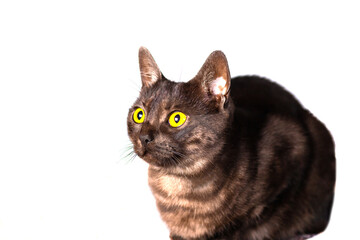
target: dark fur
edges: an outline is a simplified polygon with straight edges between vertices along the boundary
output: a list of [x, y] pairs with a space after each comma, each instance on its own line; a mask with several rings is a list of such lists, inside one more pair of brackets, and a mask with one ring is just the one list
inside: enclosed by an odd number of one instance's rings
[[[255, 76], [238, 77], [231, 79], [225, 56], [220, 52], [215, 52], [209, 57], [196, 77], [187, 83], [177, 83], [167, 80], [161, 73], [151, 55], [145, 48], [141, 48], [139, 57], [143, 84], [140, 96], [129, 111], [128, 124], [128, 132], [136, 154], [149, 163], [149, 183], [157, 202], [158, 208], [163, 219], [169, 227], [171, 238], [175, 240], [226, 239], [257, 240], [264, 239], [305, 239], [305, 235], [317, 234], [325, 229], [329, 220], [333, 199], [335, 179], [335, 167], [334, 144], [331, 136], [326, 127], [307, 110], [288, 92], [277, 84], [266, 79]], [[184, 112], [188, 117], [186, 123], [178, 128], [171, 128], [168, 123], [168, 117], [175, 110]], [[213, 80], [220, 76], [225, 77], [227, 91], [217, 95], [211, 91]], [[138, 106], [145, 110], [146, 118], [144, 124], [133, 123], [132, 114]]]

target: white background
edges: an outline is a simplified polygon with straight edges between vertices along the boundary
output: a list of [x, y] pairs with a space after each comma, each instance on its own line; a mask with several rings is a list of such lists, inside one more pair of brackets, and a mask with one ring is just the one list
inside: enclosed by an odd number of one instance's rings
[[137, 97], [140, 84], [137, 55], [139, 46], [146, 46], [151, 52], [166, 77], [173, 80], [187, 81], [195, 75], [209, 54], [214, 50], [220, 49], [227, 55], [232, 75], [255, 74], [268, 77], [286, 87], [330, 129], [336, 142], [337, 164], [337, 186], [332, 218], [327, 231], [314, 239], [360, 239], [358, 231], [360, 169], [359, 144], [359, 115], [360, 13], [355, 1], [249, 1], [242, 3], [223, 1], [182, 1], [178, 3], [147, 1], [30, 1], [2, 0], [0, 4], [0, 240], [58, 240], [167, 239], [168, 232], [158, 215], [153, 198], [147, 186], [147, 166], [139, 157], [130, 162], [121, 158], [130, 142], [127, 137], [126, 120], [128, 109]]

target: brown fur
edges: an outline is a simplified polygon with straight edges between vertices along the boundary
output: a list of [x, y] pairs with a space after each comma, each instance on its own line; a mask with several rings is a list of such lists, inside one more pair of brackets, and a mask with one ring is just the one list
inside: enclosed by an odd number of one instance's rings
[[[129, 111], [128, 124], [128, 132], [136, 154], [149, 163], [149, 184], [156, 200], [162, 218], [169, 227], [171, 239], [199, 240], [204, 239], [240, 239], [244, 240], [287, 239], [300, 239], [323, 231], [326, 227], [330, 217], [335, 181], [335, 166], [334, 145], [330, 134], [324, 125], [307, 110], [288, 92], [278, 85], [266, 79], [254, 76], [240, 77], [231, 79], [225, 55], [218, 51], [211, 54], [195, 78], [186, 83], [177, 83], [167, 80], [161, 73], [151, 55], [144, 47], [139, 52], [141, 74], [143, 85], [140, 96]], [[187, 115], [187, 121], [179, 128], [172, 128], [168, 122], [169, 115], [175, 111], [181, 111]], [[136, 124], [131, 117], [138, 106], [143, 109], [146, 117], [144, 123]]]

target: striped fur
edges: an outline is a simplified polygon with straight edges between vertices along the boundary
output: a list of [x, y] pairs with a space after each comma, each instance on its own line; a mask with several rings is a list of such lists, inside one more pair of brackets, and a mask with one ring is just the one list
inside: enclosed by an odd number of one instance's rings
[[[256, 240], [275, 239], [279, 240], [294, 239], [304, 239], [325, 230], [329, 220], [334, 192], [335, 176], [335, 163], [334, 144], [331, 136], [326, 127], [307, 110], [288, 92], [278, 85], [266, 79], [254, 76], [238, 77], [231, 80], [225, 56], [220, 52], [212, 53], [195, 78], [186, 83], [176, 83], [168, 80], [161, 74], [149, 52], [142, 47], [139, 54], [143, 78], [143, 87], [139, 97], [129, 111], [128, 124], [128, 132], [136, 153], [149, 164], [149, 184], [157, 203], [160, 214], [170, 231], [170, 237], [175, 240], [228, 239]], [[181, 111], [187, 115], [187, 121], [179, 128], [169, 127], [168, 116], [175, 111]], [[136, 124], [132, 119], [133, 111], [140, 106], [144, 110], [146, 118], [143, 124]], [[221, 91], [211, 87], [218, 87], [217, 79], [221, 79]], [[144, 135], [149, 138], [146, 143], [141, 141]]]

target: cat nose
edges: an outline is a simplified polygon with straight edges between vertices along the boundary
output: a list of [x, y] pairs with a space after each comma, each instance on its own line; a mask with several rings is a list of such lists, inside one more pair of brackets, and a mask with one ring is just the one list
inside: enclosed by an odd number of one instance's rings
[[138, 138], [140, 138], [140, 140], [144, 146], [148, 144], [154, 140], [153, 136], [146, 134], [147, 135], [142, 135]]

